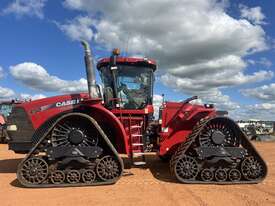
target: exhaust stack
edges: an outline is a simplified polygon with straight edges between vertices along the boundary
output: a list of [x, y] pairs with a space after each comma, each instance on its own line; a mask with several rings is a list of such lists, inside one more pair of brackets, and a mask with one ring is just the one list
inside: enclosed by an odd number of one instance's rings
[[92, 57], [92, 55], [88, 42], [87, 42], [83, 40], [81, 42], [82, 46], [83, 44], [85, 54], [84, 59], [85, 60], [86, 72], [88, 85], [88, 89], [89, 97], [92, 98], [97, 98], [99, 97], [98, 90], [96, 83], [95, 74], [94, 65]]

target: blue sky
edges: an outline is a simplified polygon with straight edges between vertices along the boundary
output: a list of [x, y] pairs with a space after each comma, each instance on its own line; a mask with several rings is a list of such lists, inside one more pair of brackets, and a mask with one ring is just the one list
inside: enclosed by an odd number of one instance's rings
[[241, 1], [199, 0], [194, 1], [188, 0], [177, 1], [157, 0], [149, 1], [141, 0], [137, 2], [128, 0], [111, 1], [107, 0], [100, 1], [74, 0], [55, 1], [51, 0], [1, 0], [0, 5], [0, 24], [1, 28], [0, 49], [0, 100], [18, 97], [24, 98], [29, 97], [36, 98], [64, 93], [78, 92], [86, 89], [85, 72], [83, 60], [83, 52], [78, 40], [85, 39], [90, 42], [97, 58], [109, 55], [112, 48], [120, 47], [124, 54], [128, 43], [128, 55], [146, 56], [155, 58], [159, 64], [155, 87], [155, 102], [158, 106], [161, 100], [159, 95], [164, 93], [166, 99], [178, 101], [193, 95], [198, 95], [202, 98], [199, 102], [207, 102], [216, 103], [218, 108], [228, 110], [233, 117], [239, 119], [264, 119], [275, 120], [275, 91], [274, 76], [275, 32], [274, 28], [275, 20], [274, 15], [275, 1], [267, 1], [245, 0]]

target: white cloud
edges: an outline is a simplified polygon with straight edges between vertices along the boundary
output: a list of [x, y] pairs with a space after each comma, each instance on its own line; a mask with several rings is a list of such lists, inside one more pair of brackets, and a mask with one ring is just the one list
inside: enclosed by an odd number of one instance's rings
[[268, 85], [264, 85], [259, 87], [247, 89], [242, 89], [241, 92], [244, 96], [251, 97], [261, 101], [263, 102], [252, 105], [243, 105], [243, 106], [242, 110], [238, 111], [237, 110], [236, 116], [238, 116], [240, 120], [241, 119], [255, 119], [266, 120], [275, 121], [275, 83], [273, 83]]
[[26, 15], [27, 16], [35, 16], [41, 19], [43, 19], [44, 18], [43, 9], [47, 0], [15, 0], [6, 7], [3, 11], [4, 14], [14, 14], [19, 17]]
[[[194, 103], [202, 104], [206, 103], [210, 104], [214, 104], [217, 109], [220, 110], [232, 111], [240, 108], [240, 107], [239, 103], [232, 101], [228, 95], [224, 95], [220, 90], [213, 88], [213, 89], [205, 91], [199, 91], [195, 93], [199, 96], [199, 99], [195, 102]], [[191, 91], [190, 95], [194, 94]]]
[[218, 108], [216, 109], [230, 111], [235, 110], [240, 108], [240, 107], [239, 103], [232, 101], [228, 95], [225, 95], [220, 91], [216, 89], [213, 89], [212, 92], [207, 92], [206, 94], [202, 94], [201, 97], [202, 98], [204, 102], [209, 103], [213, 103]]
[[213, 89], [220, 87], [224, 87], [238, 85], [242, 84], [262, 81], [273, 77], [273, 71], [265, 71], [261, 70], [250, 75], [244, 75], [243, 71], [246, 65], [243, 60], [236, 56], [229, 56], [223, 59], [213, 60], [203, 63], [195, 64], [191, 65], [181, 66], [177, 68], [170, 69], [167, 73], [161, 76], [161, 80], [165, 85], [174, 87], [175, 89], [188, 92], [193, 91], [205, 91]]
[[3, 100], [11, 98], [15, 96], [15, 93], [12, 89], [3, 87], [0, 86], [0, 99]]
[[261, 101], [261, 103], [259, 103], [252, 105], [244, 105], [241, 111], [238, 112], [237, 116], [242, 117], [242, 119], [255, 119], [266, 120], [275, 121], [275, 83], [272, 83], [268, 85], [264, 85], [259, 87], [247, 89], [242, 89], [241, 92], [244, 96], [251, 97]]
[[36, 100], [44, 98], [46, 98], [46, 96], [42, 94], [36, 94], [32, 95], [24, 93], [22, 93], [19, 95], [19, 99], [28, 100]]
[[93, 21], [91, 18], [83, 16], [80, 16], [76, 18], [75, 19], [64, 24], [61, 24], [57, 23], [57, 26], [73, 40], [85, 40], [90, 41], [92, 38], [94, 34], [91, 28], [92, 24], [93, 26]]
[[[66, 7], [88, 12], [87, 18], [91, 18], [95, 29], [94, 38], [110, 48], [125, 46], [127, 38], [129, 41], [129, 50], [135, 53], [147, 53], [155, 57], [164, 57], [158, 59], [165, 63], [174, 67], [179, 64], [186, 64], [215, 58], [222, 57], [228, 54], [245, 54], [266, 49], [266, 45], [264, 37], [265, 33], [260, 26], [256, 26], [245, 20], [238, 20], [231, 17], [226, 14], [223, 7], [214, 0], [201, 0], [191, 1], [185, 0], [179, 1], [155, 0], [149, 3], [145, 0], [130, 2], [126, 0], [112, 1], [105, 0], [101, 1], [73, 0], [67, 0], [65, 3]], [[96, 12], [101, 12], [102, 16], [98, 19], [92, 18]], [[71, 22], [76, 23], [79, 17]]]
[[166, 74], [161, 77], [162, 82], [166, 85], [174, 89], [179, 92], [183, 91], [190, 95], [197, 95], [201, 98], [203, 103], [212, 103], [216, 105], [218, 109], [227, 110], [234, 110], [240, 108], [240, 105], [236, 102], [232, 101], [228, 95], [224, 95], [218, 88], [235, 85], [237, 84], [253, 82], [262, 80], [273, 75], [273, 73], [271, 72], [260, 71], [255, 73], [252, 75], [244, 75], [240, 73], [234, 76], [230, 76], [230, 73], [210, 75], [203, 75], [193, 78], [194, 79], [188, 78], [180, 78], [176, 76], [170, 74]]
[[245, 89], [241, 90], [241, 92], [244, 96], [253, 97], [261, 100], [270, 101], [275, 101], [275, 83], [272, 83], [272, 84], [260, 86], [260, 87], [253, 88], [249, 89]]
[[232, 114], [236, 120], [247, 120], [254, 119], [268, 121], [275, 121], [275, 104], [271, 103], [259, 103], [261, 104], [247, 105], [243, 105], [242, 108], [232, 112]]
[[[127, 48], [130, 54], [144, 55], [157, 59], [160, 67], [160, 80], [167, 86], [187, 94], [196, 95], [204, 94], [202, 98], [206, 100], [211, 96], [221, 108], [238, 108], [238, 104], [231, 101], [229, 97], [221, 93], [220, 88], [255, 82], [269, 79], [273, 76], [273, 72], [260, 70], [253, 73], [246, 71], [247, 65], [243, 58], [255, 53], [268, 49], [265, 32], [260, 24], [255, 24], [255, 16], [253, 22], [250, 17], [239, 19], [229, 16], [226, 12], [227, 1], [209, 0], [183, 0], [179, 1], [163, 0], [153, 0], [149, 2], [145, 0], [134, 1], [122, 0], [115, 1], [105, 0], [100, 1], [92, 0], [66, 0], [64, 4], [66, 8], [86, 12], [85, 21], [89, 24], [84, 24], [80, 21], [84, 16], [78, 17], [64, 24], [60, 24], [60, 28], [81, 28], [82, 33], [89, 33], [86, 39], [95, 41], [108, 49], [119, 47], [123, 49]], [[75, 34], [75, 29], [62, 31], [75, 40], [81, 37]], [[259, 14], [260, 9], [256, 9], [258, 23], [264, 19]]]
[[10, 67], [10, 72], [11, 74], [14, 78], [30, 88], [41, 91], [50, 92], [73, 93], [85, 91], [87, 90], [87, 83], [86, 79], [82, 78], [78, 80], [73, 80], [71, 81], [67, 80], [63, 80], [55, 76], [50, 75], [42, 66], [32, 62], [23, 62], [25, 63], [18, 64]]
[[13, 99], [28, 100], [35, 100], [45, 98], [46, 96], [42, 94], [36, 94], [32, 95], [24, 93], [18, 94], [19, 93], [15, 93], [15, 91], [9, 88], [1, 87], [0, 85], [0, 100], [3, 101], [9, 101]]
[[161, 95], [155, 94], [154, 93], [153, 98], [154, 114], [155, 118], [158, 119], [159, 115], [159, 109], [162, 104], [163, 100], [163, 97]]
[[248, 106], [253, 109], [268, 110], [268, 111], [273, 110], [275, 111], [275, 104], [267, 103], [263, 103], [259, 104], [256, 104], [252, 106], [253, 105]]
[[257, 7], [250, 8], [244, 5], [240, 5], [240, 10], [242, 19], [243, 18], [245, 18], [256, 24], [265, 24], [264, 19], [265, 19], [265, 15], [262, 12], [261, 7], [257, 6]]

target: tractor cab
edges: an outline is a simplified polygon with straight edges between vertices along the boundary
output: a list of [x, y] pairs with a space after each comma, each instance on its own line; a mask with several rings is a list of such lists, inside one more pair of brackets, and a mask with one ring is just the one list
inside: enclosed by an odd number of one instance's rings
[[118, 57], [118, 52], [115, 50], [110, 58], [104, 58], [99, 61], [97, 65], [98, 70], [99, 70], [104, 87], [103, 93], [104, 95], [104, 101], [107, 108], [113, 109], [118, 108], [128, 110], [140, 110], [152, 105], [153, 98], [153, 94], [154, 72], [156, 69], [156, 62], [153, 60], [145, 58], [138, 58]]

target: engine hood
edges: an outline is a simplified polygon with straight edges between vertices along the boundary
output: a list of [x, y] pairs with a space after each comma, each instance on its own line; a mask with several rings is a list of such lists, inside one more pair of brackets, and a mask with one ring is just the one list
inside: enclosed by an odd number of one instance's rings
[[13, 111], [20, 109], [20, 108], [24, 110], [26, 114], [33, 124], [33, 127], [36, 128], [42, 123], [47, 120], [47, 119], [60, 113], [71, 110], [79, 106], [84, 101], [90, 100], [88, 94], [89, 93], [79, 93], [77, 94], [73, 94], [63, 95], [45, 98], [37, 100], [20, 103], [15, 105]]

